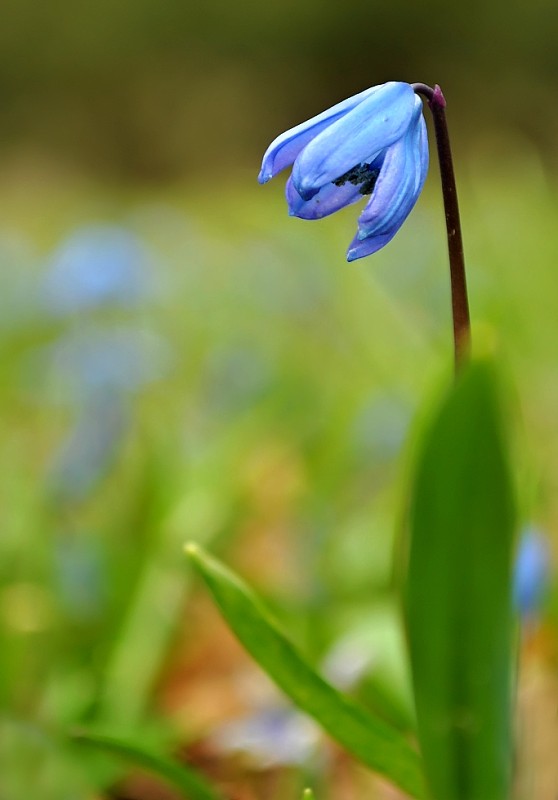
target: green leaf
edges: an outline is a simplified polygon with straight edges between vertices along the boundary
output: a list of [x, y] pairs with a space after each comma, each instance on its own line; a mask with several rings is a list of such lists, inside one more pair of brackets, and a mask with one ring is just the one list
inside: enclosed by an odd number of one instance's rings
[[311, 788], [305, 788], [303, 792], [302, 799], [303, 800], [315, 800], [315, 796]]
[[502, 412], [498, 404], [493, 369], [485, 362], [466, 367], [444, 401], [427, 436], [418, 463], [411, 507], [411, 537], [406, 598], [406, 612], [419, 736], [427, 777], [435, 800], [506, 800], [509, 796], [511, 768], [511, 673], [512, 661], [511, 568], [514, 509], [508, 463], [501, 430]]
[[141, 746], [112, 736], [88, 731], [79, 730], [70, 735], [73, 741], [99, 751], [121, 758], [134, 765], [155, 774], [179, 790], [189, 800], [223, 800], [223, 795], [211, 786], [205, 779], [192, 769], [175, 761], [152, 753]]
[[371, 715], [342, 695], [315, 673], [271, 619], [251, 590], [234, 574], [195, 545], [188, 545], [186, 551], [193, 564], [205, 582], [231, 629], [255, 660], [300, 709], [316, 719], [328, 733], [363, 763], [386, 777], [413, 797], [421, 798], [425, 795], [419, 756], [399, 732], [382, 721]]

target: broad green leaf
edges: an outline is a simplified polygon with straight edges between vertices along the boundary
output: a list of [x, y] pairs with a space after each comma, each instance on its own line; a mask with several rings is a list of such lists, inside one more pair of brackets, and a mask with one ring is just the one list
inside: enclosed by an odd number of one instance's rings
[[411, 505], [411, 536], [406, 597], [406, 612], [419, 736], [427, 776], [434, 800], [506, 800], [509, 796], [511, 765], [511, 698], [512, 630], [510, 579], [514, 512], [511, 486], [493, 370], [487, 362], [466, 367], [446, 397], [428, 433], [418, 463]]
[[316, 719], [328, 733], [363, 763], [386, 777], [413, 797], [422, 798], [424, 794], [420, 760], [403, 735], [383, 721], [371, 715], [341, 694], [319, 676], [304, 660], [299, 653], [271, 619], [251, 590], [234, 574], [195, 545], [188, 545], [186, 551], [196, 569], [204, 580], [227, 622], [242, 644], [265, 671], [299, 708]]
[[315, 796], [311, 788], [305, 788], [303, 792], [302, 800], [315, 800]]
[[159, 755], [154, 754], [141, 746], [109, 735], [80, 730], [72, 734], [72, 740], [87, 747], [118, 757], [136, 766], [155, 774], [179, 790], [187, 800], [223, 800], [223, 796], [195, 771], [185, 765]]

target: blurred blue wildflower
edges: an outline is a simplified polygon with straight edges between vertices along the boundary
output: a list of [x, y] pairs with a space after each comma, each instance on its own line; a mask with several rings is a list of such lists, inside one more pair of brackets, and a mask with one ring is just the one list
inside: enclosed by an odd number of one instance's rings
[[139, 328], [122, 326], [103, 328], [92, 325], [76, 333], [68, 333], [47, 348], [46, 352], [50, 375], [57, 391], [63, 390], [61, 399], [76, 407], [77, 416], [54, 458], [49, 481], [52, 493], [59, 502], [74, 502], [83, 500], [102, 477], [107, 474], [117, 457], [129, 428], [132, 416], [132, 396], [147, 384], [162, 378], [169, 368], [170, 350], [166, 341], [154, 333]]
[[523, 535], [520, 541], [515, 563], [513, 582], [513, 598], [515, 607], [523, 619], [532, 619], [537, 616], [548, 581], [549, 567], [549, 552], [547, 543], [543, 535], [534, 528], [529, 528]]
[[107, 306], [124, 307], [133, 306], [150, 295], [151, 291], [149, 269], [151, 259], [146, 248], [140, 240], [129, 231], [114, 225], [89, 225], [76, 230], [61, 244], [54, 254], [43, 284], [43, 301], [50, 312], [57, 315], [65, 315]]
[[306, 716], [288, 708], [278, 706], [261, 710], [255, 714], [225, 723], [215, 730], [210, 738], [212, 746], [223, 753], [243, 753], [249, 756], [254, 765], [261, 768], [289, 765], [305, 765], [317, 756], [320, 732], [316, 724]]
[[58, 502], [67, 503], [81, 501], [109, 471], [125, 441], [133, 416], [133, 395], [150, 383], [163, 377], [169, 368], [170, 348], [164, 339], [136, 324], [113, 324], [113, 311], [136, 311], [154, 296], [155, 284], [152, 278], [154, 258], [144, 242], [126, 228], [109, 224], [89, 224], [74, 230], [51, 255], [38, 290], [38, 307], [44, 312], [64, 320], [66, 328], [54, 342], [32, 353], [28, 360], [35, 393], [37, 367], [46, 373], [46, 388], [53, 400], [69, 406], [75, 411], [71, 426], [53, 458], [48, 481], [51, 494]]
[[107, 474], [116, 459], [129, 426], [130, 418], [129, 408], [118, 395], [108, 395], [96, 397], [80, 411], [76, 420], [60, 446], [55, 456], [48, 481], [54, 497], [60, 502], [69, 503], [83, 500], [102, 477]]
[[426, 128], [422, 112], [422, 102], [409, 83], [391, 82], [363, 91], [277, 137], [265, 152], [259, 178], [259, 183], [265, 183], [286, 167], [293, 165], [292, 174], [287, 182], [286, 195], [290, 214], [304, 219], [318, 219], [333, 213], [365, 196], [369, 199], [358, 220], [358, 231], [346, 254], [349, 261], [374, 253], [386, 245], [397, 232], [411, 211], [424, 185], [429, 161]]
[[[272, 687], [270, 693], [266, 683], [262, 687], [256, 687], [256, 693], [263, 688], [254, 711], [242, 717], [218, 725], [209, 738], [211, 745], [220, 752], [246, 755], [254, 767], [265, 769], [276, 766], [313, 766], [328, 756], [320, 746], [322, 734], [317, 724], [302, 712], [283, 704]], [[345, 640], [335, 644], [326, 657], [322, 668], [328, 679], [335, 687], [343, 691], [349, 691], [358, 684], [373, 662], [369, 651], [356, 642]], [[254, 687], [251, 683], [250, 699], [253, 703]]]
[[111, 396], [121, 393], [133, 393], [146, 385], [162, 378], [168, 370], [171, 359], [170, 347], [166, 341], [154, 332], [131, 326], [118, 326], [104, 327], [90, 325], [60, 338], [47, 348], [47, 357], [53, 378], [65, 391], [65, 397], [70, 396], [79, 403], [88, 404], [93, 396]]

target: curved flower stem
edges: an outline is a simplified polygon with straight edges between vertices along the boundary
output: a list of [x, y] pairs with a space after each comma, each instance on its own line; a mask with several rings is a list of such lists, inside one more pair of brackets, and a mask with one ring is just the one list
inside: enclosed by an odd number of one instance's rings
[[454, 170], [445, 112], [446, 102], [439, 86], [431, 87], [421, 83], [412, 84], [415, 93], [425, 96], [432, 113], [434, 123], [445, 212], [449, 255], [455, 356], [456, 370], [469, 355], [471, 337], [468, 299], [462, 237]]

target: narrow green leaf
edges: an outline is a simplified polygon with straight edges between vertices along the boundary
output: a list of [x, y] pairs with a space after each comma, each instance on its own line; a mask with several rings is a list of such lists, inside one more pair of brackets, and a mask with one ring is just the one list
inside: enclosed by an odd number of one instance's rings
[[420, 759], [402, 735], [386, 723], [369, 714], [325, 682], [304, 660], [292, 644], [279, 630], [250, 589], [234, 574], [195, 545], [188, 545], [186, 551], [196, 569], [204, 580], [227, 622], [242, 644], [265, 671], [299, 708], [316, 719], [328, 733], [363, 763], [386, 777], [413, 797], [420, 798], [424, 796]]
[[223, 800], [223, 795], [211, 786], [206, 780], [190, 767], [153, 753], [136, 744], [107, 735], [93, 732], [79, 730], [73, 733], [71, 737], [75, 742], [120, 758], [136, 766], [155, 774], [179, 790], [189, 800]]
[[510, 579], [514, 512], [511, 483], [501, 428], [502, 414], [498, 404], [493, 371], [488, 363], [477, 363], [465, 369], [447, 396], [427, 436], [418, 465], [412, 499], [410, 551], [406, 600], [407, 620], [419, 736], [428, 780], [435, 800], [506, 800], [509, 796], [511, 764], [511, 700], [512, 628]]

